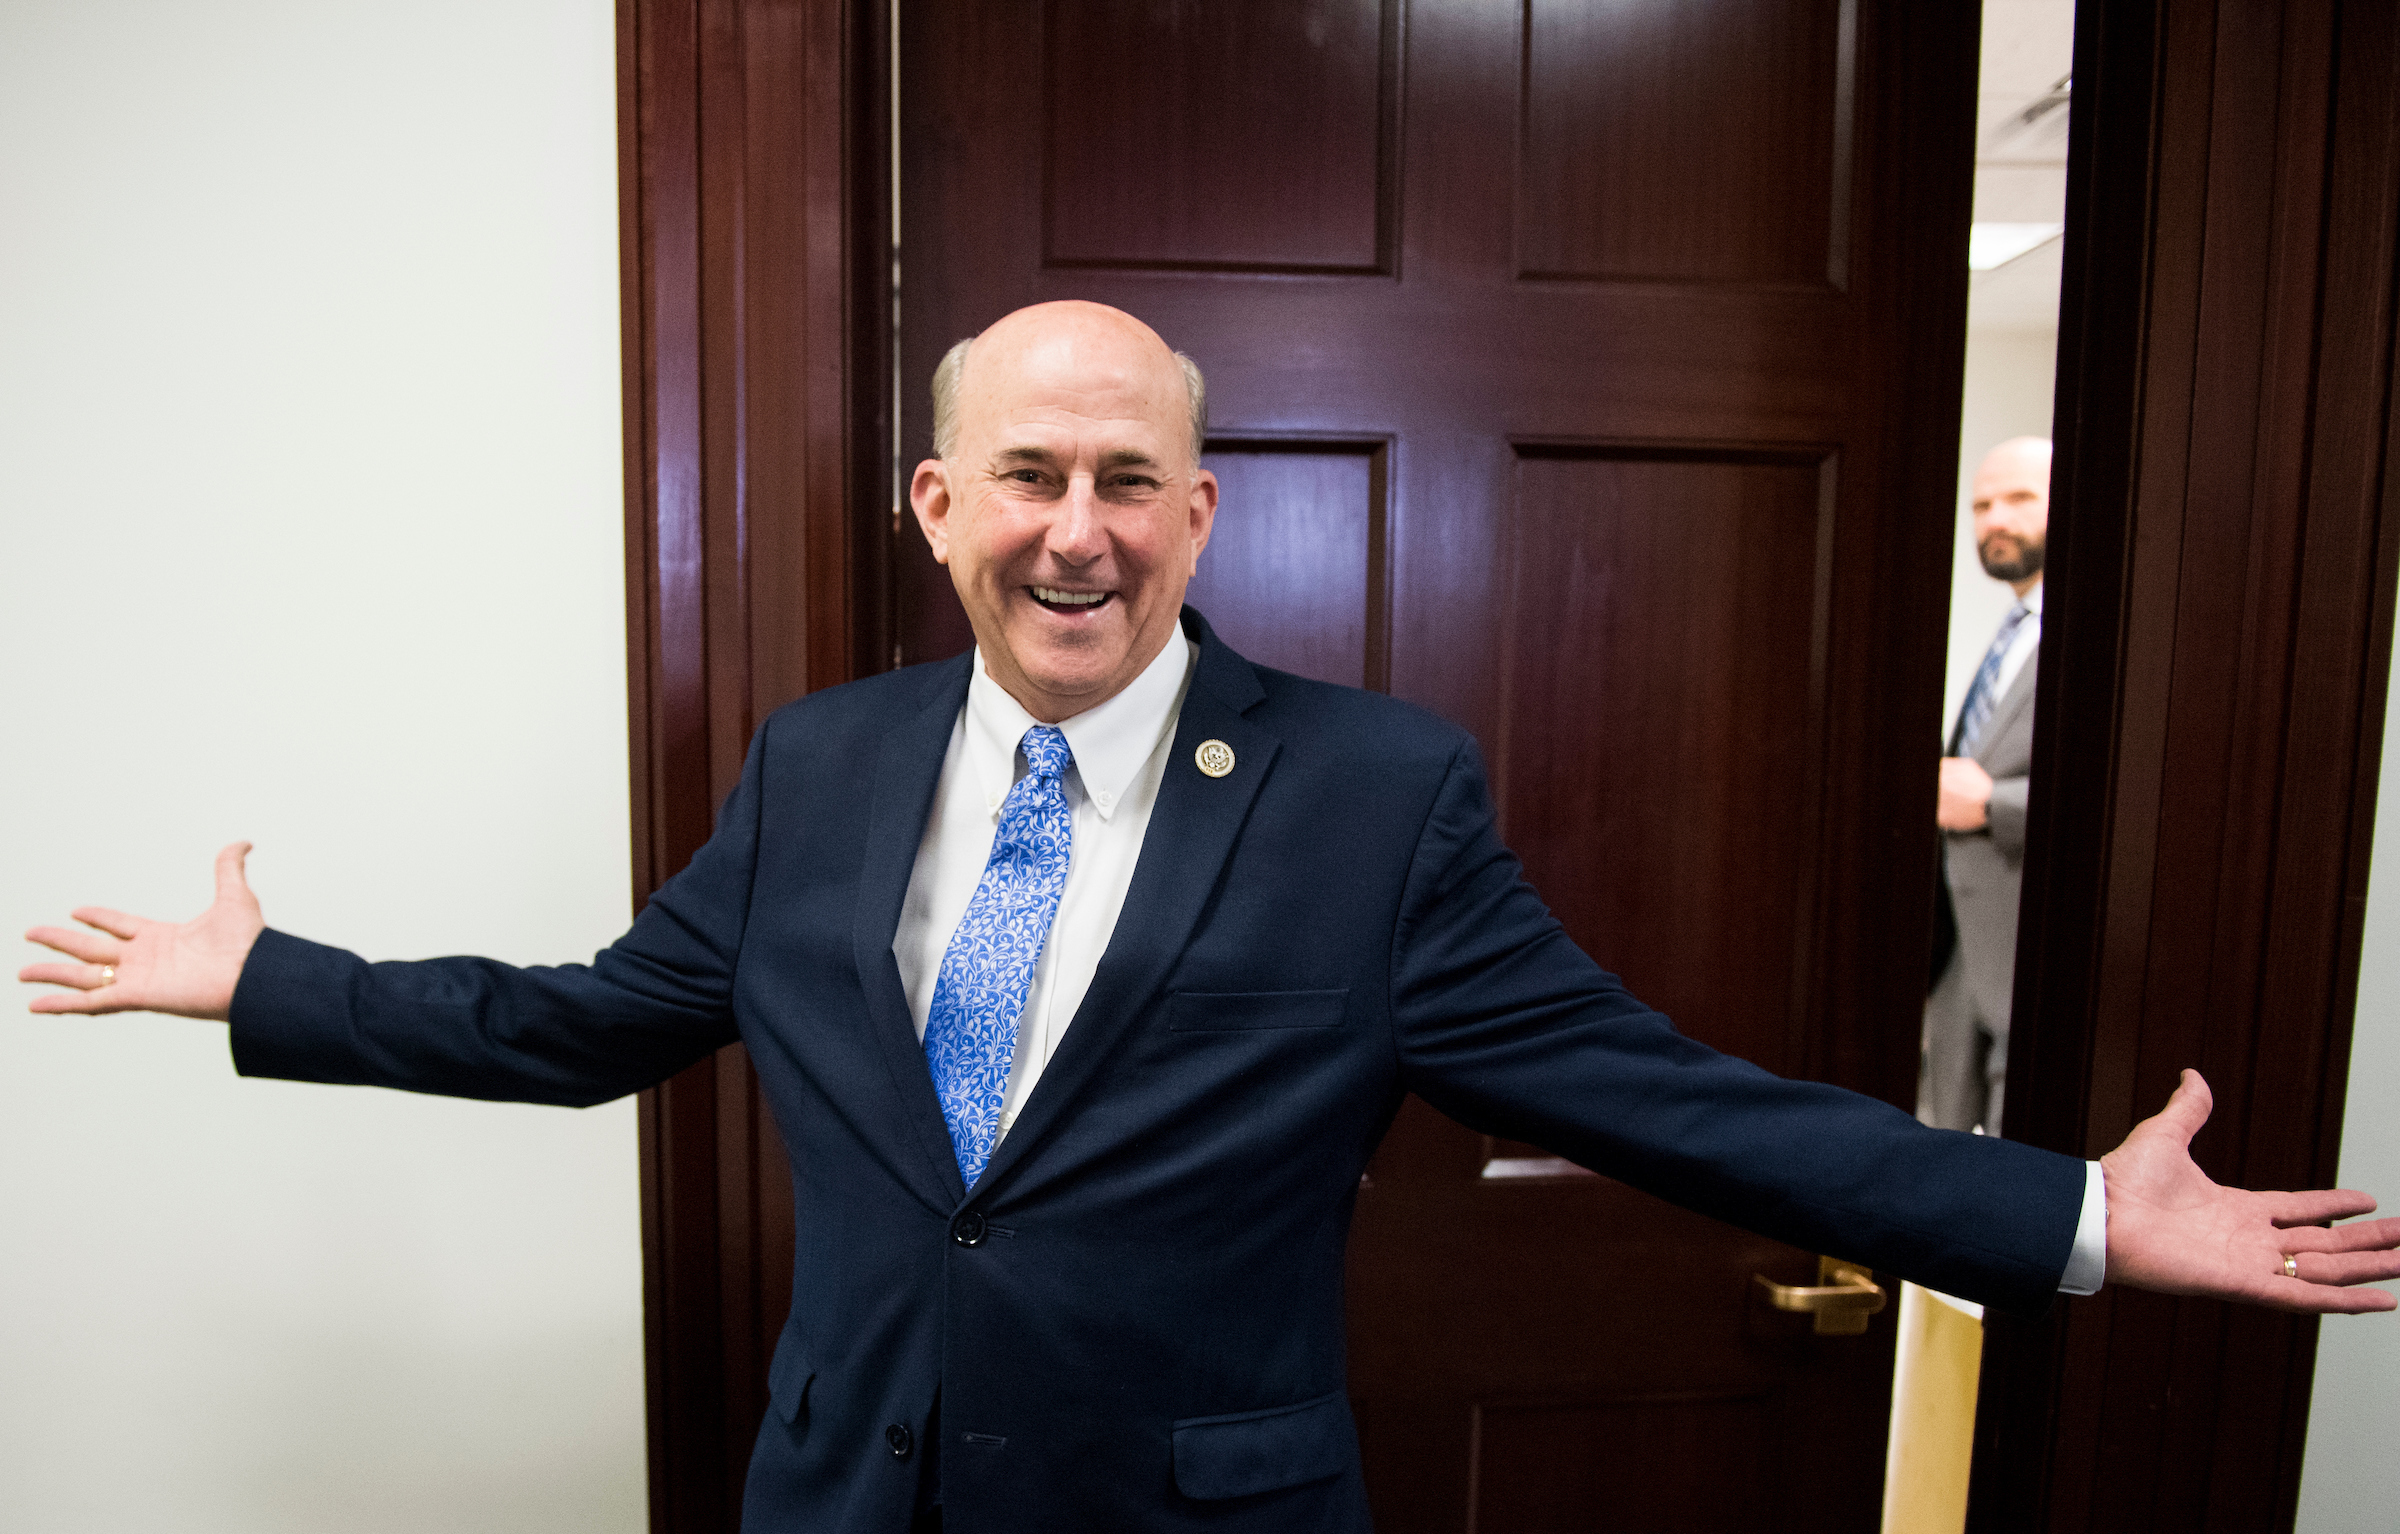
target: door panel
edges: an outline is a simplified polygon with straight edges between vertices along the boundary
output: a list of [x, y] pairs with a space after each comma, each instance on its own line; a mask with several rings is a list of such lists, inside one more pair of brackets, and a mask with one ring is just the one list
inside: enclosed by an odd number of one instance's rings
[[[1042, 159], [1044, 256], [1050, 266], [1341, 272], [1372, 271], [1385, 266], [1386, 183], [1399, 7], [1351, 4], [1171, 6], [1122, 4], [1115, 0], [1053, 0], [1045, 7], [1042, 97], [1047, 132]], [[1237, 202], [1247, 210], [1240, 220], [1225, 220], [1215, 210]], [[1305, 144], [1309, 153], [1294, 161], [1287, 148]]]
[[1187, 593], [1229, 644], [1261, 664], [1351, 686], [1381, 687], [1388, 660], [1383, 621], [1384, 454], [1380, 443], [1237, 442], [1218, 439], [1203, 462], [1219, 479], [1222, 500], [1240, 506], [1240, 514], [1220, 521]]
[[1527, 9], [1518, 204], [1519, 273], [1525, 277], [1819, 285], [1841, 282], [1842, 174], [1834, 146], [1848, 126], [1840, 79], [1847, 61], [1839, 7], [1759, 0], [1742, 3], [1597, 5], [1566, 0], [1536, 0]]
[[1552, 452], [1521, 457], [1511, 521], [1513, 584], [1498, 737], [1490, 764], [1510, 844], [1559, 920], [1642, 996], [1704, 1042], [1782, 1071], [1805, 996], [1803, 850], [1816, 813], [1792, 764], [1811, 759], [1816, 707], [1811, 682], [1822, 612], [1817, 601], [1820, 523], [1832, 514], [1831, 469], [1799, 454], [1777, 459]]
[[[1770, 1402], [1759, 1392], [1690, 1395], [1601, 1406], [1584, 1403], [1515, 1403], [1479, 1408], [1475, 1415], [1474, 1528], [1526, 1534], [1579, 1534], [1593, 1527], [1593, 1509], [1607, 1508], [1612, 1521], [1630, 1528], [1764, 1528], [1767, 1500], [1761, 1472], [1769, 1459]], [[1679, 1478], [1654, 1475], [1654, 1465], [1714, 1465], [1711, 1475]]]
[[[1026, 302], [1082, 296], [1134, 311], [1208, 370], [1221, 514], [1191, 597], [1237, 648], [1265, 663], [1395, 693], [1465, 723], [1483, 742], [1509, 840], [1575, 939], [1696, 1036], [1777, 1069], [1901, 1095], [1913, 1085], [1931, 871], [1929, 744], [1936, 739], [1971, 135], [1974, 19], [1891, 0], [1647, 0], [1602, 4], [1363, 0], [924, 5], [903, 18], [904, 440], [912, 459], [931, 435], [923, 381], [946, 346]], [[1681, 1530], [1869, 1527], [1878, 1498], [1890, 1331], [1827, 1339], [1757, 1301], [1751, 1274], [1808, 1282], [1815, 1258], [1701, 1218], [1524, 1146], [1488, 1140], [1411, 1101], [1369, 1172], [1351, 1245], [1352, 1385], [1380, 1527], [1496, 1531], [1648, 1524]], [[910, 530], [893, 553], [902, 657], [930, 660], [969, 642], [955, 597]]]

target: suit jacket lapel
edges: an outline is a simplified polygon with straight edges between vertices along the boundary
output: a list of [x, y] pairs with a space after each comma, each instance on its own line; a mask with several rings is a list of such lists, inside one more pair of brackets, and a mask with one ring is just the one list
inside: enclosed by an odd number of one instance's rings
[[892, 1079], [902, 1119], [926, 1160], [930, 1182], [923, 1190], [937, 1208], [955, 1207], [965, 1192], [938, 1098], [913, 1023], [892, 944], [952, 732], [967, 693], [973, 651], [953, 662], [925, 705], [885, 738], [873, 775], [874, 793], [854, 918], [854, 956], [870, 1021]]
[[[1150, 1010], [1147, 1004], [1187, 945], [1280, 747], [1277, 738], [1242, 715], [1265, 696], [1250, 665], [1216, 639], [1195, 611], [1185, 609], [1185, 626], [1201, 642], [1201, 653], [1181, 710], [1164, 775], [1122, 912], [1084, 999], [1013, 1126], [997, 1147], [976, 1191], [992, 1190], [1047, 1135], [1123, 1037]], [[1214, 739], [1232, 747], [1236, 766], [1221, 779], [1200, 773], [1194, 757], [1201, 743]]]

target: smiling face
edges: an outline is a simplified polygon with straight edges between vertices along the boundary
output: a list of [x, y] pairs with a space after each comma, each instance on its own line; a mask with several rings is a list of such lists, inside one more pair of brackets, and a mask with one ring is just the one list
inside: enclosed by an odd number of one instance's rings
[[1217, 481], [1194, 460], [1188, 399], [1181, 368], [1159, 337], [1130, 316], [1094, 303], [1044, 304], [1009, 315], [974, 340], [959, 382], [956, 436], [949, 457], [922, 461], [912, 477], [911, 502], [936, 559], [948, 566], [992, 677], [1037, 719], [1053, 723], [1107, 701], [1139, 675], [1175, 633], [1183, 596], [1213, 522]]
[[1971, 490], [1971, 509], [1979, 559], [1988, 575], [2009, 582], [2022, 597], [2039, 578], [2044, 567], [2052, 448], [2048, 440], [2017, 437], [1992, 448], [1979, 467]]

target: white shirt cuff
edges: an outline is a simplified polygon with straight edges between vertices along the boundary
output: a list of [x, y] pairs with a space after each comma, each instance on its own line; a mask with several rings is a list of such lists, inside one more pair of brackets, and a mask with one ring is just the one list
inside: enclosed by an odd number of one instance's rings
[[2087, 1161], [2086, 1186], [2073, 1246], [2059, 1283], [2060, 1293], [2085, 1296], [2100, 1291], [2106, 1280], [2106, 1198], [2104, 1178], [2099, 1161]]

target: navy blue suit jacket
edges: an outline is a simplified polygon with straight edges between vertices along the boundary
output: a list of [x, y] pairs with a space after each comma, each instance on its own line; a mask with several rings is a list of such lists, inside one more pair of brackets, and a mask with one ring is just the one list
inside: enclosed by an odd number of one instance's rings
[[[234, 1056], [244, 1073], [580, 1105], [650, 1085], [737, 1037], [746, 1044], [792, 1157], [798, 1231], [791, 1318], [778, 1346], [744, 1514], [749, 1531], [905, 1529], [925, 1455], [898, 1458], [886, 1438], [938, 1431], [939, 1488], [950, 1530], [1363, 1530], [1367, 1519], [1345, 1389], [1342, 1259], [1360, 1174], [1407, 1091], [1482, 1131], [1532, 1142], [1674, 1201], [1810, 1250], [1835, 1250], [1963, 1296], [2037, 1309], [2055, 1292], [2081, 1206], [2082, 1164], [2017, 1144], [1925, 1129], [1895, 1108], [1827, 1086], [1786, 1081], [1684, 1038], [1568, 941], [1499, 839], [1477, 752], [1466, 733], [1408, 705], [1251, 666], [1185, 613], [1201, 652], [1122, 918], [1073, 1023], [972, 1195], [963, 1190], [890, 945], [968, 671], [965, 657], [822, 691], [769, 716], [710, 842], [591, 966], [521, 969], [471, 957], [379, 965], [271, 931], [253, 949], [233, 1005]], [[1192, 756], [1211, 737], [1235, 751], [1230, 775], [1202, 776]]]

